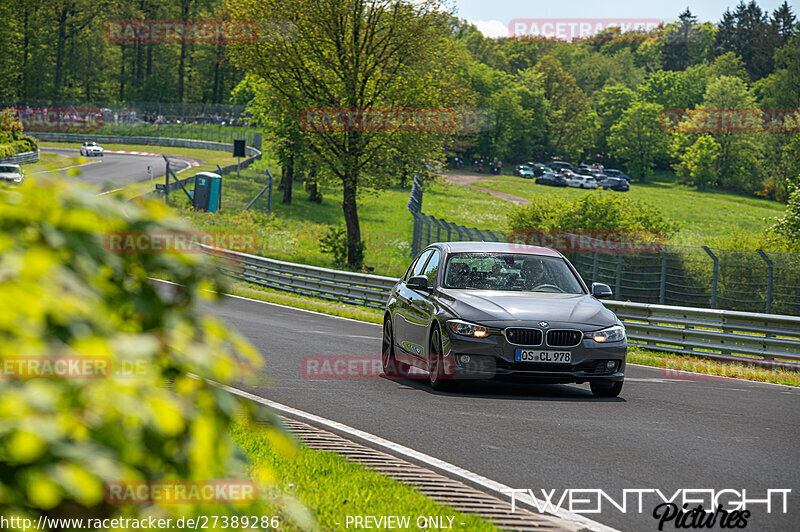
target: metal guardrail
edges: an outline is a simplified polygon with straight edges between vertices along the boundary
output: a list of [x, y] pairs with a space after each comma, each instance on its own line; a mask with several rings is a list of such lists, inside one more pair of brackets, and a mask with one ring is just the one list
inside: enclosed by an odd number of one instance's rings
[[275, 289], [376, 308], [382, 308], [385, 304], [389, 294], [397, 279], [389, 277], [337, 270], [288, 262], [227, 250], [203, 246], [204, 250], [216, 256], [226, 259], [219, 264], [220, 269], [229, 276], [248, 282]]
[[24, 152], [3, 158], [0, 158], [0, 163], [19, 164], [27, 164], [37, 162], [39, 161], [39, 150], [36, 151]]
[[[687, 307], [678, 307], [618, 301], [604, 301], [605, 306], [615, 312], [625, 325], [630, 344], [653, 350], [727, 361], [738, 361], [764, 366], [800, 369], [800, 317]], [[271, 288], [382, 309], [397, 279], [388, 277], [336, 270], [281, 261], [233, 251], [203, 246], [206, 252], [225, 259], [218, 264], [222, 271], [233, 278]]]
[[[25, 132], [41, 141], [52, 142], [75, 142], [94, 141], [99, 143], [149, 145], [168, 147], [178, 147], [219, 151], [232, 152], [233, 144], [201, 140], [161, 137], [85, 134], [48, 132]], [[248, 160], [261, 158], [261, 151], [248, 145], [245, 150], [249, 158], [242, 161], [242, 168]], [[235, 169], [237, 165], [230, 165]]]

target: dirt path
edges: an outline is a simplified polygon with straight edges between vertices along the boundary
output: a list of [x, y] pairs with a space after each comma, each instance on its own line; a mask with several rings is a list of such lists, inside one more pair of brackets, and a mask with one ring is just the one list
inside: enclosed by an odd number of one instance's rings
[[514, 195], [485, 188], [473, 184], [480, 181], [489, 182], [499, 182], [487, 175], [459, 172], [448, 172], [444, 175], [446, 183], [473, 189], [488, 193], [493, 196], [519, 205], [528, 203], [527, 199]]

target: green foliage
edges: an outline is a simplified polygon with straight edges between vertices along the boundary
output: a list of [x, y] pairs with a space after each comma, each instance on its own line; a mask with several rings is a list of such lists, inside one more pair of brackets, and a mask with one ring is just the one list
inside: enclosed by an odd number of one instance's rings
[[[348, 251], [351, 243], [345, 225], [339, 226], [330, 226], [320, 239], [320, 247], [323, 252], [333, 256], [333, 265], [339, 267], [348, 267]], [[365, 250], [364, 241], [354, 242], [354, 248], [356, 249], [358, 264], [362, 264]]]
[[668, 236], [678, 231], [679, 226], [665, 217], [659, 208], [643, 201], [630, 199], [618, 193], [610, 192], [601, 192], [596, 194], [588, 194], [574, 201], [534, 200], [527, 204], [514, 207], [507, 215], [507, 226], [511, 232], [538, 231], [580, 231], [591, 230], [636, 232], [643, 231]]
[[[260, 364], [259, 354], [246, 341], [201, 310], [201, 304], [215, 298], [204, 289], [222, 290], [222, 279], [211, 261], [202, 254], [113, 254], [104, 243], [109, 232], [190, 230], [188, 224], [172, 217], [167, 207], [157, 200], [133, 204], [57, 178], [30, 178], [16, 188], [0, 187], [0, 360], [4, 365], [19, 357], [104, 357], [112, 369], [98, 378], [0, 378], [0, 514], [4, 517], [22, 516], [34, 519], [45, 511], [52, 517], [116, 517], [197, 515], [206, 514], [260, 514], [261, 503], [235, 505], [108, 505], [103, 500], [104, 483], [111, 481], [250, 479], [243, 458], [227, 429], [235, 414], [251, 419], [252, 409], [205, 380], [210, 379], [222, 383], [240, 382]], [[158, 290], [150, 276], [170, 278], [180, 285]], [[255, 471], [256, 479], [268, 478], [269, 470]]]
[[611, 129], [611, 133], [608, 138], [608, 145], [617, 158], [625, 162], [630, 173], [642, 180], [651, 172], [656, 162], [666, 154], [668, 137], [666, 133], [662, 128], [660, 118], [661, 107], [657, 104], [637, 101], [624, 111], [620, 120]]
[[790, 192], [786, 211], [782, 217], [775, 219], [775, 223], [767, 229], [767, 235], [773, 239], [786, 245], [789, 251], [800, 252], [800, 183], [793, 186]]
[[597, 116], [584, 92], [578, 87], [574, 77], [564, 70], [559, 60], [551, 56], [545, 56], [533, 70], [542, 75], [542, 86], [548, 102], [547, 113], [547, 126], [549, 150], [550, 154], [558, 154], [572, 160], [578, 160], [592, 144], [597, 126]]
[[696, 186], [701, 189], [715, 186], [718, 181], [717, 163], [720, 153], [720, 147], [711, 135], [703, 135], [691, 146], [679, 154], [679, 161], [675, 166], [676, 173], [685, 183]]
[[13, 109], [8, 108], [0, 111], [0, 158], [11, 156], [20, 153], [38, 150], [38, 142], [35, 138], [22, 134], [23, 128]]

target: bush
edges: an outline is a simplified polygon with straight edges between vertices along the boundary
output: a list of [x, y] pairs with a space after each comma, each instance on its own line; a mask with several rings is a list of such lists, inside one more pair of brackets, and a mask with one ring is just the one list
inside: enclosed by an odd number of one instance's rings
[[[55, 178], [28, 178], [21, 187], [0, 187], [0, 358], [3, 368], [15, 357], [105, 357], [115, 370], [125, 363], [137, 369], [125, 375], [114, 371], [102, 378], [0, 378], [0, 516], [38, 519], [39, 515], [92, 518], [195, 515], [209, 514], [208, 505], [112, 505], [104, 502], [104, 485], [107, 481], [250, 479], [241, 451], [233, 442], [227, 427], [236, 414], [251, 419], [252, 409], [204, 379], [232, 384], [258, 366], [261, 357], [246, 341], [201, 311], [201, 303], [214, 297], [203, 289], [222, 289], [222, 279], [209, 259], [200, 254], [111, 254], [103, 244], [106, 232], [189, 230], [189, 225], [170, 217], [168, 208], [155, 200], [134, 205]], [[211, 514], [258, 514], [264, 509], [259, 504], [215, 505]], [[180, 288], [157, 290], [149, 276], [165, 276], [180, 284]]]
[[800, 252], [800, 184], [790, 185], [790, 191], [786, 210], [783, 216], [775, 219], [775, 223], [766, 230], [770, 239], [786, 246], [789, 251], [796, 252]]
[[[333, 262], [335, 266], [344, 268], [348, 266], [348, 245], [349, 241], [346, 228], [343, 224], [339, 226], [330, 226], [320, 240], [320, 247], [323, 252], [333, 255]], [[355, 262], [362, 265], [365, 248], [363, 241], [357, 243], [356, 248], [357, 257]]]
[[679, 229], [678, 224], [668, 220], [658, 208], [640, 200], [633, 200], [619, 193], [611, 192], [600, 192], [593, 194], [588, 194], [575, 201], [536, 200], [524, 205], [514, 207], [507, 217], [507, 224], [511, 232], [542, 231], [588, 231], [593, 230], [643, 232], [655, 233], [665, 236], [671, 235]]

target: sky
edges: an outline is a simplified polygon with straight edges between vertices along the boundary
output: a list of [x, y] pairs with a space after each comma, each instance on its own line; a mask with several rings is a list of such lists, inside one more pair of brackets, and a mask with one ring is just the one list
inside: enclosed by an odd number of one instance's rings
[[[593, 24], [599, 19], [627, 19], [632, 23], [638, 20], [646, 21], [659, 20], [672, 23], [687, 6], [700, 22], [718, 22], [726, 8], [734, 9], [740, 0], [704, 0], [700, 1], [682, 0], [616, 0], [612, 1], [594, 0], [455, 0], [445, 1], [453, 4], [457, 15], [474, 23], [485, 36], [496, 37], [509, 35], [509, 22], [514, 19], [534, 19], [538, 21], [545, 19], [586, 19]], [[784, 0], [757, 0], [758, 5], [770, 15]], [[789, 1], [796, 15], [800, 15], [797, 8]]]

